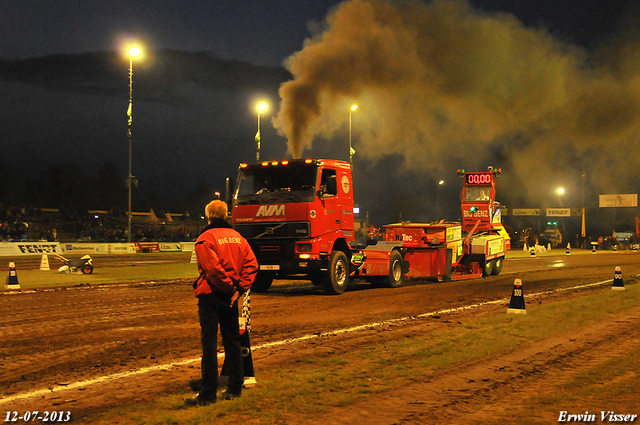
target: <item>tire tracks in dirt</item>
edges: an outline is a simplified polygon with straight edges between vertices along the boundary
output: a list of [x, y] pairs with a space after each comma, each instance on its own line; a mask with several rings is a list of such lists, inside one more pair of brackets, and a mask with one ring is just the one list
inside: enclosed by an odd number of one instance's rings
[[[327, 424], [414, 425], [429, 423], [482, 423], [522, 407], [525, 401], [561, 384], [569, 382], [577, 375], [597, 365], [616, 358], [623, 359], [626, 353], [638, 346], [640, 342], [640, 307], [635, 307], [596, 324], [532, 344], [515, 352], [493, 358], [488, 358], [440, 371], [425, 382], [415, 383], [375, 396], [375, 403], [368, 399], [346, 408], [332, 409], [324, 415], [313, 418], [314, 422]], [[556, 417], [542, 418], [550, 423], [558, 421]]]

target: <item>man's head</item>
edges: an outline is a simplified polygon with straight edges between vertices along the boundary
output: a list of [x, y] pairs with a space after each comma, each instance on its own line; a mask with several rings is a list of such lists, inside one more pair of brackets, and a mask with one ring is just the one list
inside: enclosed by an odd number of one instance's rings
[[212, 200], [205, 208], [205, 215], [208, 221], [210, 222], [215, 219], [226, 219], [228, 213], [228, 209], [227, 205], [224, 201], [220, 200]]

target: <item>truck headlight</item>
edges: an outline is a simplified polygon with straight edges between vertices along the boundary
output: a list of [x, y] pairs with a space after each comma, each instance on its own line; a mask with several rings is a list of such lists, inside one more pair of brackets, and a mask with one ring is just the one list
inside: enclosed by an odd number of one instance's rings
[[310, 243], [300, 243], [296, 244], [296, 251], [302, 253], [307, 253], [312, 251], [312, 244]]

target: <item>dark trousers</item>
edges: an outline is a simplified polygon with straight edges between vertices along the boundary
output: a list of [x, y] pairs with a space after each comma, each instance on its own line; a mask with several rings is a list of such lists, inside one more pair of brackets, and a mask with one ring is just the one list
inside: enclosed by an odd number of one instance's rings
[[241, 339], [239, 334], [238, 307], [237, 302], [231, 308], [229, 296], [212, 294], [199, 297], [198, 305], [201, 329], [202, 357], [201, 365], [202, 377], [202, 390], [200, 394], [204, 397], [215, 397], [218, 385], [217, 336], [219, 324], [225, 353], [225, 371], [229, 376], [228, 391], [235, 394], [240, 394], [244, 380], [244, 375], [242, 357]]

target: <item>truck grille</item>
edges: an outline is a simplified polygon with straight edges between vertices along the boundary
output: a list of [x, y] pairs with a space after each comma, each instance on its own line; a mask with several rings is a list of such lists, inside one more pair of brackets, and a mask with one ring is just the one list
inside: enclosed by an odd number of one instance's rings
[[309, 237], [310, 232], [309, 228], [310, 228], [309, 222], [289, 222], [281, 223], [276, 222], [272, 223], [246, 224], [236, 224], [234, 227], [241, 235], [247, 239], [263, 239], [286, 238], [304, 238]]

